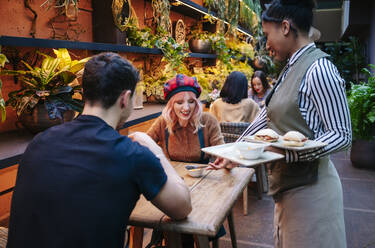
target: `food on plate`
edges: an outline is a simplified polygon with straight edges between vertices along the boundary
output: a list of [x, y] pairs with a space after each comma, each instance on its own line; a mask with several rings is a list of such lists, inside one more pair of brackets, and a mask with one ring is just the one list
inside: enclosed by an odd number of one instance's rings
[[308, 139], [301, 133], [297, 131], [288, 131], [283, 137], [283, 145], [291, 147], [302, 147]]
[[256, 133], [255, 132], [254, 139], [256, 140], [270, 142], [275, 142], [279, 139], [279, 135], [273, 130], [268, 128], [260, 130]]
[[264, 151], [264, 148], [269, 145], [268, 144], [264, 144], [244, 142], [235, 142], [234, 145], [236, 149], [239, 153], [240, 157], [240, 159], [257, 159], [261, 156]]
[[189, 169], [187, 170], [189, 175], [192, 177], [201, 177], [203, 173], [204, 169], [200, 168], [196, 168], [198, 169]]

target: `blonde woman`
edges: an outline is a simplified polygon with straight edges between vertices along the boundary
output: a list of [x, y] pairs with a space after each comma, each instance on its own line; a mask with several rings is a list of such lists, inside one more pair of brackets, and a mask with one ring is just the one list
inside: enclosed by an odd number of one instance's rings
[[178, 161], [207, 163], [209, 156], [201, 152], [201, 148], [209, 146], [219, 145], [225, 143], [221, 134], [219, 123], [213, 116], [207, 113], [203, 113], [201, 102], [198, 100], [201, 90], [196, 78], [178, 74], [176, 77], [168, 81], [164, 87], [164, 94], [165, 98], [168, 102], [161, 115], [147, 132], [162, 148], [169, 159]]
[[[168, 102], [161, 115], [154, 123], [147, 132], [150, 137], [162, 147], [164, 154], [171, 160], [188, 162], [209, 163], [209, 156], [204, 154], [200, 149], [204, 147], [224, 144], [224, 140], [221, 134], [219, 123], [214, 116], [203, 112], [202, 104], [198, 99], [201, 89], [195, 77], [189, 77], [179, 73], [176, 77], [168, 81], [164, 86], [164, 97]], [[183, 247], [186, 248], [194, 247], [193, 239], [191, 235], [183, 235], [182, 239]], [[226, 233], [222, 225], [217, 235], [212, 240], [218, 239]]]

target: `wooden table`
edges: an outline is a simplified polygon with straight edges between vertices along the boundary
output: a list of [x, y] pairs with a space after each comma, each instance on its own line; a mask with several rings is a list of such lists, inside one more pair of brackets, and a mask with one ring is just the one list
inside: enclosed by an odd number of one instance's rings
[[[181, 247], [180, 236], [181, 233], [196, 235], [199, 247], [208, 247], [208, 237], [214, 237], [227, 216], [231, 214], [231, 210], [235, 202], [249, 182], [255, 170], [251, 168], [235, 168], [230, 171], [225, 170], [209, 171], [205, 171], [203, 177], [199, 178], [193, 178], [188, 175], [184, 166], [192, 163], [175, 162], [171, 162], [175, 169], [184, 180], [190, 189], [192, 205], [192, 210], [187, 219], [180, 221], [173, 221], [149, 202], [142, 196], [138, 202], [129, 219], [129, 225], [145, 228], [155, 228], [167, 233], [168, 243], [169, 247]], [[143, 235], [138, 235], [140, 239]]]

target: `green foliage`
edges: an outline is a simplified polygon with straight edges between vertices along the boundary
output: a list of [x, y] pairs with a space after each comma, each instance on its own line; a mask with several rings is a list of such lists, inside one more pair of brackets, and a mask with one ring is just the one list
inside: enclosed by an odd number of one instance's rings
[[240, 7], [239, 20], [242, 26], [247, 29], [251, 31], [254, 35], [255, 36], [260, 36], [261, 34], [261, 21], [260, 17], [262, 9], [261, 5], [259, 0], [252, 1], [254, 0], [243, 0], [241, 1], [240, 2]]
[[349, 42], [344, 42], [326, 43], [320, 46], [320, 48], [331, 56], [330, 58], [337, 68], [341, 75], [347, 83], [354, 81], [357, 83], [360, 81], [360, 76], [361, 68], [366, 67], [366, 62], [365, 49], [363, 45], [359, 43], [359, 40], [355, 37], [349, 37]]
[[162, 32], [168, 34], [171, 30], [172, 29], [170, 19], [170, 5], [169, 0], [152, 0], [153, 17], [157, 28], [158, 29]]
[[224, 64], [229, 66], [230, 68], [230, 64], [229, 63], [232, 56], [231, 52], [228, 48], [226, 44], [226, 39], [224, 36], [224, 35], [218, 33], [215, 35], [211, 36], [211, 44], [213, 51], [215, 51], [217, 55], [217, 58], [224, 63]]
[[[367, 82], [363, 82], [356, 84], [351, 83], [351, 88], [348, 95], [348, 103], [350, 111], [353, 134], [353, 139], [360, 139], [369, 140], [373, 139], [373, 134], [375, 127], [375, 74], [371, 72], [365, 67], [362, 72], [369, 76]], [[375, 65], [369, 65], [372, 70], [375, 70]]]
[[63, 114], [66, 110], [73, 110], [81, 112], [83, 107], [83, 102], [78, 99], [74, 99], [73, 95], [77, 93], [81, 94], [81, 85], [75, 79], [80, 75], [85, 63], [89, 58], [79, 60], [72, 60], [67, 49], [63, 48], [54, 51], [57, 57], [52, 57], [41, 53], [44, 57], [41, 67], [33, 67], [22, 61], [28, 70], [1, 70], [0, 75], [18, 76], [23, 83], [23, 87], [19, 90], [8, 93], [9, 98], [6, 104], [12, 106], [16, 111], [19, 117], [24, 111], [31, 111], [42, 99], [47, 109], [51, 119], [62, 118]]
[[280, 71], [275, 71], [275, 65], [273, 60], [266, 48], [266, 41], [263, 37], [259, 37], [255, 51], [255, 59], [259, 59], [258, 60], [266, 65], [266, 68], [269, 73], [269, 74], [273, 74], [274, 77], [278, 77], [277, 76]]
[[239, 11], [239, 7], [240, 5], [238, 0], [204, 0], [205, 5], [208, 7], [209, 12], [212, 11], [218, 12], [217, 13], [219, 20], [219, 29], [220, 33], [225, 33], [225, 26], [224, 21], [228, 22], [230, 26], [228, 30], [229, 33], [233, 33], [235, 29], [236, 29], [238, 25]]
[[[4, 122], [6, 118], [6, 115], [5, 102], [2, 96], [1, 87], [2, 89], [2, 83], [0, 79], [0, 106], [1, 118], [1, 122]], [[0, 74], [1, 72], [1, 68], [3, 68], [4, 67], [6, 62], [9, 62], [7, 58], [4, 54], [1, 53], [1, 45], [0, 47]]]
[[210, 40], [212, 35], [212, 34], [207, 31], [203, 31], [198, 29], [195, 29], [191, 30], [191, 31], [187, 37], [189, 41], [191, 39], [202, 40]]
[[161, 49], [163, 53], [164, 57], [163, 57], [162, 61], [166, 61], [168, 62], [168, 66], [166, 69], [167, 71], [172, 70], [180, 70], [185, 58], [189, 55], [183, 51], [187, 48], [185, 42], [185, 46], [182, 46], [175, 41], [172, 37], [167, 37], [169, 38], [161, 38], [157, 40], [155, 44], [157, 48]]
[[156, 36], [151, 33], [151, 29], [147, 28], [141, 29], [140, 30], [135, 26], [127, 26], [129, 27], [125, 30], [126, 34], [128, 45], [135, 46], [145, 47], [148, 48], [153, 48], [155, 45], [157, 38], [157, 36]]

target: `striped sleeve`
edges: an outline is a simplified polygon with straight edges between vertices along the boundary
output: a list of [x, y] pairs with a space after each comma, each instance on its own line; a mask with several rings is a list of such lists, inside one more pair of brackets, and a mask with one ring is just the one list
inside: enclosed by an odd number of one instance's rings
[[287, 154], [286, 158], [288, 162], [305, 161], [311, 161], [349, 147], [351, 144], [352, 137], [350, 116], [345, 91], [345, 82], [340, 76], [335, 66], [326, 58], [320, 59], [311, 66], [306, 75], [305, 82], [300, 86], [306, 88], [300, 92], [299, 103], [301, 110], [306, 110], [301, 112], [307, 123], [315, 135], [315, 140], [324, 142], [328, 144], [325, 148], [296, 152], [291, 152]]
[[266, 109], [267, 108], [263, 107], [255, 118], [254, 120], [249, 126], [240, 136], [237, 140], [237, 141], [241, 141], [243, 138], [244, 137], [248, 135], [252, 135], [258, 131], [267, 127], [266, 110]]

